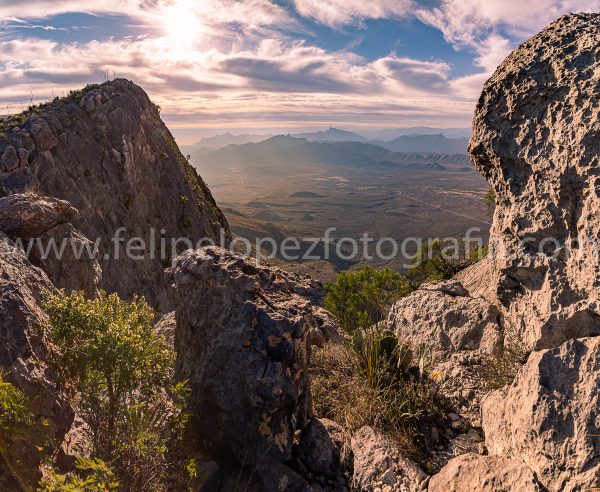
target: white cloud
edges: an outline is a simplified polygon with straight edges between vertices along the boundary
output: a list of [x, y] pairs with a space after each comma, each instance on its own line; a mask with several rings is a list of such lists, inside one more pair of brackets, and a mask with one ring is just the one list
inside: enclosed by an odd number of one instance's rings
[[442, 0], [440, 6], [432, 9], [417, 9], [416, 14], [421, 20], [439, 29], [444, 35], [447, 41], [459, 47], [474, 45], [477, 41], [500, 29], [513, 36], [526, 37], [534, 34], [561, 15], [573, 11], [588, 11], [592, 8], [598, 8], [593, 1], [586, 0]]
[[469, 49], [474, 52], [474, 65], [482, 69], [482, 72], [457, 78], [451, 81], [450, 85], [456, 96], [476, 100], [484, 83], [515, 46], [516, 40], [521, 41], [533, 35], [558, 17], [571, 11], [585, 11], [596, 5], [587, 0], [443, 0], [439, 7], [429, 9], [419, 8], [415, 13], [420, 20], [440, 30], [443, 34], [445, 39], [457, 49]]
[[405, 16], [411, 13], [413, 2], [412, 0], [372, 0], [368, 1], [362, 0], [293, 0], [297, 10], [303, 16], [312, 18], [323, 24], [336, 27], [351, 24], [355, 24], [365, 19], [397, 18]]

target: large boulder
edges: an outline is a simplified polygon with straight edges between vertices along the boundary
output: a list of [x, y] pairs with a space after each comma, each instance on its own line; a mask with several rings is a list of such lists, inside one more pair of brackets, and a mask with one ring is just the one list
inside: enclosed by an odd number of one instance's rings
[[427, 475], [412, 461], [404, 456], [405, 452], [400, 444], [394, 437], [369, 426], [365, 426], [356, 432], [351, 441], [351, 446], [354, 459], [353, 467], [354, 471], [353, 484], [354, 489], [366, 492], [371, 492], [385, 488], [400, 492], [418, 492], [427, 488]]
[[400, 339], [405, 340], [414, 346], [425, 345], [429, 347], [435, 358], [442, 360], [459, 351], [482, 351], [490, 354], [495, 351], [501, 339], [501, 330], [499, 324], [500, 312], [496, 307], [482, 298], [472, 297], [459, 281], [448, 281], [422, 287], [396, 303], [391, 309], [388, 320], [388, 327], [394, 331]]
[[599, 486], [600, 469], [600, 337], [569, 341], [557, 348], [532, 353], [527, 363], [522, 367], [513, 384], [502, 390], [495, 391], [485, 398], [482, 404], [482, 416], [487, 448], [491, 454], [516, 457], [528, 465], [537, 475], [541, 483], [551, 491], [579, 491]]
[[33, 264], [41, 268], [48, 276], [55, 287], [69, 291], [83, 291], [89, 297], [94, 297], [97, 293], [102, 276], [96, 244], [90, 241], [69, 222], [78, 219], [79, 212], [66, 201], [50, 197], [45, 197], [32, 193], [10, 195], [0, 199], [0, 230], [10, 236]]
[[[53, 292], [54, 287], [43, 271], [33, 266], [5, 234], [0, 234], [0, 375], [26, 394], [30, 402], [30, 409], [39, 427], [45, 421], [45, 431], [53, 440], [53, 444], [60, 446], [74, 419], [74, 413], [67, 399], [58, 388], [58, 384], [47, 363], [47, 347], [43, 329], [48, 320], [40, 306], [45, 291]], [[35, 442], [27, 442], [22, 445], [10, 447], [0, 446], [2, 458], [9, 466], [19, 474], [21, 483], [33, 488], [40, 477], [39, 470], [41, 450], [34, 448]]]
[[600, 265], [596, 242], [600, 234], [600, 191], [598, 177], [600, 138], [600, 108], [597, 103], [600, 66], [597, 50], [600, 42], [600, 14], [569, 14], [559, 19], [510, 54], [485, 85], [475, 113], [469, 151], [475, 166], [494, 187], [497, 204], [491, 235], [491, 264], [490, 279], [498, 299], [506, 310], [506, 322], [517, 330], [526, 346], [537, 349], [556, 347], [567, 339], [600, 335], [600, 288], [598, 284]]
[[127, 80], [117, 79], [100, 85], [90, 86], [63, 99], [58, 99], [20, 117], [6, 120], [0, 133], [0, 195], [19, 193], [30, 190], [67, 201], [81, 213], [79, 218], [69, 222], [87, 238], [98, 243], [103, 278], [100, 287], [125, 297], [139, 293], [164, 313], [172, 310], [163, 269], [169, 266], [176, 253], [205, 238], [220, 242], [220, 235], [227, 242], [230, 235], [226, 221], [205, 184], [193, 168], [181, 154], [173, 137], [160, 118], [159, 108], [153, 104], [143, 90]]
[[13, 239], [17, 238], [25, 240], [37, 237], [60, 224], [71, 222], [79, 216], [79, 212], [66, 201], [48, 197], [43, 197], [30, 192], [21, 194], [15, 194], [0, 198], [0, 230]]
[[436, 475], [432, 477], [429, 483], [428, 492], [539, 492], [541, 489], [533, 471], [522, 462], [511, 458], [491, 456], [483, 456], [471, 453], [467, 453], [453, 459]]
[[[190, 438], [200, 443], [201, 450], [214, 458], [222, 469], [222, 490], [232, 490], [241, 483], [244, 490], [305, 490], [309, 482], [300, 475], [302, 468], [295, 465], [294, 455], [306, 458], [306, 447], [301, 440], [319, 441], [319, 458], [306, 460], [305, 465], [316, 473], [331, 473], [336, 452], [330, 439], [317, 439], [324, 429], [318, 424], [309, 425], [312, 419], [309, 378], [307, 368], [310, 355], [310, 332], [313, 321], [312, 293], [320, 284], [280, 270], [257, 265], [254, 261], [237, 257], [225, 250], [216, 247], [188, 251], [178, 257], [171, 272], [176, 289], [176, 318], [175, 347], [177, 351], [176, 373], [179, 379], [189, 381], [191, 392], [189, 403], [194, 419]], [[295, 439], [300, 439], [299, 452], [294, 453]]]

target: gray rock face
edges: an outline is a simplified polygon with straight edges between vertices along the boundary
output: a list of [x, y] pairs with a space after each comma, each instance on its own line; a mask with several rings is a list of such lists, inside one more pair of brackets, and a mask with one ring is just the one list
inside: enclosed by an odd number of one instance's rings
[[[172, 249], [171, 239], [188, 238], [195, 244], [202, 238], [219, 239], [221, 227], [229, 235], [227, 223], [214, 201], [209, 190], [181, 154], [170, 133], [161, 120], [158, 109], [142, 89], [122, 78], [97, 86], [90, 86], [80, 93], [48, 104], [29, 114], [24, 123], [5, 122], [0, 130], [0, 194], [20, 193], [28, 189], [65, 200], [80, 211], [80, 217], [72, 222], [74, 227], [93, 242], [100, 238], [99, 253], [103, 275], [100, 287], [126, 297], [137, 292], [165, 312], [169, 310], [170, 300], [166, 293], [168, 285], [162, 272], [170, 264]], [[145, 244], [143, 259], [138, 259], [139, 249], [127, 256], [126, 245], [130, 238], [140, 238]], [[116, 246], [112, 240], [121, 228], [120, 237], [126, 238]], [[163, 237], [167, 239], [163, 255], [160, 244]]]
[[[44, 271], [56, 287], [70, 292], [75, 291], [83, 291], [89, 299], [98, 295], [98, 288], [102, 278], [102, 273], [95, 250], [95, 244], [90, 241], [71, 224], [61, 224], [39, 236], [39, 242], [32, 248], [29, 260]], [[47, 248], [54, 244], [63, 250], [59, 260], [53, 253], [48, 254]]]
[[[47, 320], [40, 306], [43, 290], [53, 291], [54, 287], [45, 274], [39, 269], [33, 266], [4, 234], [0, 234], [0, 370], [6, 379], [27, 394], [30, 400], [32, 413], [38, 418], [46, 418], [50, 424], [46, 431], [60, 443], [70, 427], [74, 417], [73, 411], [64, 395], [57, 389], [57, 384], [46, 362], [47, 351], [43, 333], [43, 327]], [[34, 486], [39, 478], [40, 453], [25, 446], [14, 446], [2, 457], [21, 473], [24, 480]]]
[[0, 230], [12, 238], [28, 239], [38, 237], [54, 227], [77, 219], [79, 213], [66, 201], [48, 197], [44, 197], [31, 193], [15, 194], [0, 199]]
[[482, 456], [468, 452], [452, 460], [438, 473], [430, 479], [428, 492], [537, 492], [541, 490], [534, 474], [523, 462], [509, 458], [489, 456]]
[[415, 463], [403, 456], [403, 450], [397, 441], [392, 437], [370, 427], [366, 426], [359, 430], [352, 438], [351, 445], [354, 458], [354, 469], [353, 484], [354, 490], [369, 492], [388, 486], [390, 490], [401, 492], [416, 492], [426, 489], [426, 482], [427, 476]]
[[[505, 308], [507, 321], [519, 331], [526, 345], [537, 349], [556, 347], [567, 339], [600, 335], [599, 277], [600, 269], [597, 242], [600, 236], [598, 167], [600, 160], [600, 109], [597, 103], [600, 61], [596, 55], [600, 37], [600, 16], [596, 14], [570, 14], [559, 19], [509, 55], [485, 86], [475, 114], [469, 151], [475, 166], [493, 186], [497, 197], [497, 207], [491, 234], [491, 250], [495, 258], [490, 272], [497, 297]], [[579, 238], [579, 248], [570, 248]], [[547, 237], [558, 241], [558, 247]]]
[[[309, 299], [320, 284], [280, 270], [257, 266], [253, 261], [239, 258], [220, 248], [207, 248], [200, 250], [190, 250], [178, 257], [171, 273], [176, 289], [176, 320], [175, 347], [178, 353], [176, 371], [179, 379], [188, 380], [191, 388], [190, 407], [193, 414], [199, 416], [194, 423], [193, 437], [202, 443], [203, 448], [222, 468], [224, 490], [232, 490], [239, 479], [249, 490], [303, 490], [309, 483], [291, 468], [295, 433], [306, 429], [311, 419], [310, 387], [307, 369], [310, 353], [310, 333], [313, 309]], [[324, 461], [309, 465], [329, 470]]]
[[527, 464], [537, 475], [541, 483], [551, 491], [579, 491], [598, 486], [600, 474], [600, 423], [599, 415], [600, 403], [600, 337], [568, 341], [558, 348], [534, 352], [519, 373], [514, 383], [506, 389], [491, 393], [482, 403], [483, 426], [486, 437], [486, 444], [490, 454], [517, 457]]

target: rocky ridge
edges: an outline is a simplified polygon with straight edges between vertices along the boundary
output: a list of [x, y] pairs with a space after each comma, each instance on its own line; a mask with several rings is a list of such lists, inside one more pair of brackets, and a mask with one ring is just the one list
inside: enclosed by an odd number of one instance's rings
[[[98, 259], [103, 273], [100, 288], [128, 297], [135, 293], [145, 296], [148, 302], [166, 312], [173, 308], [167, 295], [168, 287], [162, 271], [178, 253], [171, 251], [171, 239], [188, 238], [195, 244], [204, 237], [220, 242], [221, 230], [226, 243], [230, 235], [226, 221], [205, 184], [181, 154], [171, 134], [160, 118], [160, 111], [141, 88], [124, 79], [117, 79], [100, 85], [92, 86], [0, 122], [0, 195], [31, 192], [64, 200], [80, 212], [70, 223], [92, 242], [98, 240]], [[134, 237], [144, 242], [144, 260], [126, 254], [125, 245]], [[125, 237], [117, 254], [114, 238]], [[161, 236], [167, 239], [164, 254], [160, 250]]]

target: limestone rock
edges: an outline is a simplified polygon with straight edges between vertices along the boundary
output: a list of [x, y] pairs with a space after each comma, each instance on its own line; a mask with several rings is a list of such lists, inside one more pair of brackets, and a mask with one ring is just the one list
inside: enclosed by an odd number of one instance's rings
[[66, 201], [48, 197], [42, 197], [32, 193], [10, 195], [0, 199], [0, 229], [10, 237], [24, 240], [37, 237], [58, 225], [73, 221], [78, 217], [78, 212]]
[[[68, 292], [77, 291], [83, 291], [88, 298], [95, 297], [98, 293], [98, 289], [102, 276], [102, 272], [98, 260], [98, 256], [95, 245], [69, 223], [59, 225], [47, 231], [38, 238], [29, 256], [29, 260], [44, 271], [57, 288], [64, 289]], [[60, 249], [56, 250], [49, 250], [53, 244]], [[62, 254], [56, 255], [53, 251], [62, 251]]]
[[[74, 95], [51, 102], [29, 116], [22, 124], [6, 127], [0, 138], [0, 156], [6, 155], [7, 168], [0, 159], [0, 196], [29, 190], [66, 200], [80, 211], [80, 217], [71, 224], [93, 243], [99, 238], [99, 257], [103, 274], [100, 288], [128, 297], [135, 293], [145, 296], [147, 301], [164, 312], [173, 311], [172, 303], [163, 271], [181, 251], [207, 237], [219, 243], [222, 229], [225, 243], [229, 242], [230, 232], [226, 221], [205, 184], [181, 154], [173, 137], [160, 118], [159, 111], [141, 88], [124, 79], [117, 79], [100, 85], [89, 86]], [[13, 169], [14, 149], [18, 149], [19, 167]], [[127, 253], [127, 244], [132, 238], [134, 248]]]
[[453, 459], [437, 474], [432, 477], [429, 483], [428, 492], [537, 492], [541, 490], [533, 472], [523, 462], [509, 458], [490, 456], [482, 456], [472, 453], [468, 453]]
[[522, 368], [513, 384], [505, 389], [491, 393], [482, 403], [483, 428], [486, 436], [486, 444], [490, 454], [518, 457], [536, 473], [541, 483], [551, 491], [577, 491], [597, 486], [600, 473], [600, 420], [597, 413], [600, 408], [600, 337], [569, 341], [557, 348], [532, 353], [527, 363]]
[[387, 323], [389, 329], [396, 333], [399, 338], [412, 346], [415, 354], [419, 349], [424, 355], [424, 361], [429, 364], [429, 373], [435, 376], [441, 393], [452, 401], [470, 423], [475, 426], [480, 414], [479, 402], [485, 388], [481, 385], [481, 368], [486, 359], [497, 352], [502, 344], [503, 334], [500, 311], [495, 305], [480, 297], [472, 297], [460, 281], [452, 280], [433, 285], [426, 285], [397, 302], [391, 309]]
[[426, 488], [427, 475], [414, 463], [403, 455], [403, 450], [393, 437], [385, 434], [371, 427], [367, 426], [360, 429], [352, 438], [351, 445], [354, 458], [354, 467], [353, 486], [356, 490], [371, 492], [384, 485], [391, 487], [396, 491], [403, 492], [417, 492]]
[[[53, 291], [54, 287], [45, 274], [39, 269], [30, 264], [21, 251], [16, 248], [6, 235], [0, 233], [0, 370], [5, 379], [26, 393], [30, 400], [32, 413], [39, 419], [48, 419], [47, 433], [59, 444], [69, 429], [74, 417], [73, 411], [66, 398], [57, 388], [57, 383], [47, 364], [47, 352], [43, 329], [47, 319], [40, 306], [44, 290]], [[40, 476], [38, 470], [41, 456], [36, 451], [24, 446], [18, 446], [8, 450], [2, 457], [22, 474], [22, 478], [34, 486]]]
[[293, 457], [295, 433], [306, 429], [311, 419], [310, 388], [307, 368], [310, 352], [309, 335], [313, 308], [310, 300], [313, 282], [298, 276], [257, 264], [252, 260], [239, 258], [223, 249], [213, 247], [200, 250], [189, 250], [178, 257], [171, 272], [176, 289], [176, 314], [177, 322], [175, 345], [178, 354], [176, 368], [177, 378], [190, 381], [190, 411], [199, 417], [193, 423], [193, 437], [202, 443], [203, 449], [218, 462], [223, 474], [223, 486], [226, 491], [240, 479], [248, 490], [303, 490], [309, 483], [289, 466]]
[[174, 347], [175, 341], [176, 321], [176, 317], [175, 312], [171, 312], [164, 315], [155, 326], [155, 332], [164, 337], [164, 338], [170, 347]]
[[426, 344], [438, 358], [445, 359], [448, 355], [458, 351], [483, 349], [487, 353], [492, 353], [501, 339], [499, 323], [500, 313], [496, 307], [483, 299], [470, 297], [466, 290], [458, 281], [448, 281], [433, 285], [426, 285], [396, 303], [391, 309], [387, 325], [402, 339], [414, 346]]
[[19, 157], [16, 150], [13, 146], [8, 146], [0, 158], [0, 168], [4, 171], [11, 171], [17, 168], [19, 164]]
[[600, 61], [596, 55], [600, 37], [600, 16], [596, 14], [570, 14], [560, 18], [510, 54], [485, 85], [475, 114], [469, 151], [475, 166], [493, 186], [498, 200], [491, 235], [491, 284], [505, 309], [507, 322], [516, 329], [527, 346], [538, 349], [557, 347], [567, 339], [600, 335], [600, 289], [598, 283], [600, 264], [596, 243], [600, 233], [599, 203], [600, 189], [597, 173], [600, 157], [597, 149], [600, 144], [600, 108], [597, 103]]

